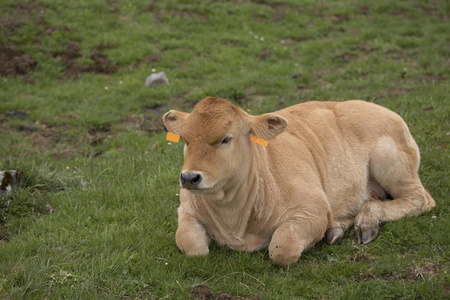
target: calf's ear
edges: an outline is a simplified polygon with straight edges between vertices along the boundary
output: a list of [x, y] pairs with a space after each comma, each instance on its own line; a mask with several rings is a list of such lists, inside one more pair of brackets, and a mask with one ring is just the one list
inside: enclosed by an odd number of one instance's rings
[[182, 112], [174, 110], [170, 110], [170, 111], [164, 114], [163, 117], [163, 121], [165, 126], [168, 131], [176, 134], [181, 135], [183, 124], [189, 113]]
[[253, 116], [251, 123], [251, 133], [265, 140], [269, 140], [273, 139], [280, 134], [286, 129], [288, 123], [286, 119], [276, 114], [269, 113], [258, 116]]

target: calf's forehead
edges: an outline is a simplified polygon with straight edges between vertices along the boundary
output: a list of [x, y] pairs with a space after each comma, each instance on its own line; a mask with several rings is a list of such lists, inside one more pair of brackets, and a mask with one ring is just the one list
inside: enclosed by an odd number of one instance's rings
[[214, 101], [205, 101], [206, 99], [197, 104], [194, 110], [185, 121], [182, 132], [183, 138], [188, 142], [198, 138], [200, 138], [205, 142], [211, 144], [219, 142], [227, 134], [234, 123], [239, 121], [240, 116], [236, 107], [226, 100], [221, 99]]
[[217, 111], [204, 112], [200, 113], [194, 110], [185, 121], [182, 134], [184, 139], [189, 142], [198, 138], [209, 144], [217, 143], [227, 134], [228, 134], [233, 124], [233, 121], [237, 120], [238, 116], [233, 116], [221, 110]]

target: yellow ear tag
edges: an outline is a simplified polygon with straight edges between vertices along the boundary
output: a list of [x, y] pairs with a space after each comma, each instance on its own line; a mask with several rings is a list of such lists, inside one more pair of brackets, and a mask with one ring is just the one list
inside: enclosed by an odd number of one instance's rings
[[251, 133], [251, 138], [250, 140], [265, 147], [267, 147], [268, 143], [269, 142], [256, 136], [252, 134]]
[[170, 132], [168, 132], [166, 138], [166, 140], [173, 142], [178, 143], [180, 138], [180, 135], [175, 134]]

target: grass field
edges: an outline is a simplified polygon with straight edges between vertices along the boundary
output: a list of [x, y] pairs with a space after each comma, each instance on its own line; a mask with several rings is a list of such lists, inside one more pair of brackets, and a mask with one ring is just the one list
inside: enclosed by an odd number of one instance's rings
[[[0, 197], [0, 296], [6, 299], [85, 299], [106, 298], [182, 299], [207, 297], [225, 299], [419, 299], [442, 299], [450, 296], [450, 206], [449, 202], [450, 90], [450, 3], [438, 0], [320, 1], [267, 0], [239, 1], [146, 1], [142, 0], [118, 1], [1, 0], [0, 8], [0, 170], [20, 170], [22, 179], [14, 194]], [[160, 116], [169, 109], [192, 110], [194, 104], [206, 96], [224, 97], [255, 115], [309, 100], [362, 99], [380, 104], [400, 114], [406, 121], [421, 150], [422, 162], [419, 173], [425, 186], [437, 202], [436, 208], [424, 215], [382, 225], [377, 239], [365, 247], [355, 243], [353, 229], [347, 232], [341, 244], [332, 246], [321, 242], [305, 253], [297, 264], [285, 269], [274, 266], [265, 251], [254, 253], [241, 253], [213, 246], [207, 258], [187, 258], [177, 249], [174, 238], [177, 225], [178, 175], [182, 165], [182, 143], [168, 145]], [[145, 77], [161, 70], [169, 77], [170, 86], [144, 87]]]

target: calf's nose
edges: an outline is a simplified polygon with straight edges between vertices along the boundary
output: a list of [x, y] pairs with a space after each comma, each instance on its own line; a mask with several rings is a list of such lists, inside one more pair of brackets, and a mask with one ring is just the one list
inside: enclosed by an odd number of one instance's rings
[[188, 188], [197, 187], [200, 183], [202, 180], [202, 178], [200, 174], [195, 172], [182, 172], [180, 176], [180, 182], [182, 186]]

